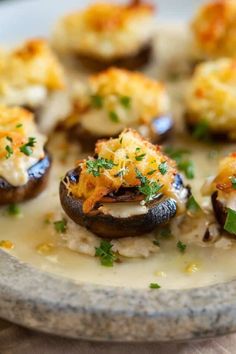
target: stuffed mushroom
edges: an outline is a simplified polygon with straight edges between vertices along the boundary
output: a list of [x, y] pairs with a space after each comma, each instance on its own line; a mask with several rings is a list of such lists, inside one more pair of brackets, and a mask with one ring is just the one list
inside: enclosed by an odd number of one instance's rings
[[236, 153], [234, 152], [225, 157], [220, 161], [217, 175], [206, 182], [203, 189], [204, 194], [211, 195], [211, 199], [214, 213], [217, 220], [223, 229], [229, 233], [236, 235]]
[[62, 207], [73, 221], [87, 228], [97, 235], [106, 238], [115, 238], [140, 235], [152, 231], [156, 226], [166, 224], [178, 213], [183, 212], [188, 194], [188, 189], [184, 187], [182, 180], [176, 169], [175, 163], [161, 152], [160, 148], [146, 141], [134, 130], [126, 129], [117, 138], [98, 141], [95, 150], [95, 155], [79, 162], [74, 170], [68, 172], [60, 185], [60, 196]]
[[86, 84], [75, 91], [73, 102], [73, 110], [62, 125], [68, 133], [69, 138], [77, 139], [84, 148], [93, 148], [97, 139], [117, 136], [124, 128], [129, 127], [136, 129], [146, 138], [155, 143], [166, 137], [171, 130], [173, 123], [170, 113], [170, 109], [169, 98], [164, 84], [153, 80], [140, 73], [132, 72], [123, 69], [111, 68], [98, 74], [90, 76]]
[[0, 104], [11, 106], [20, 106], [28, 109], [33, 112], [36, 116], [38, 118], [37, 114], [42, 106], [45, 104], [51, 93], [63, 89], [64, 85], [64, 74], [61, 66], [57, 59], [49, 47], [46, 41], [39, 39], [33, 39], [24, 43], [20, 46], [11, 50], [1, 51], [0, 54]]
[[193, 132], [193, 135], [197, 138], [203, 138], [209, 136], [218, 137], [230, 140], [236, 140], [236, 100], [235, 96], [236, 84], [236, 60], [234, 59], [225, 58], [214, 61], [203, 63], [197, 66], [196, 70], [192, 78], [188, 89], [186, 105], [187, 106], [186, 117], [187, 124]]
[[16, 107], [11, 108], [4, 106], [0, 106], [0, 205], [5, 205], [13, 203], [20, 202], [36, 197], [45, 187], [48, 179], [51, 162], [50, 156], [45, 149], [46, 137], [38, 131], [34, 121], [32, 113], [24, 109]]
[[148, 62], [151, 56], [152, 48], [152, 40], [154, 32], [154, 6], [145, 2], [134, 0], [127, 4], [103, 2], [98, 2], [81, 11], [77, 11], [62, 18], [55, 27], [53, 38], [54, 46], [59, 52], [66, 53], [70, 53], [78, 58], [84, 65], [90, 69], [100, 70], [113, 65], [123, 67], [130, 69], [135, 69], [142, 66]]
[[192, 30], [194, 41], [194, 55], [200, 59], [213, 59], [223, 57], [234, 57], [236, 54], [236, 4], [235, 0], [214, 0], [201, 6], [192, 22]]

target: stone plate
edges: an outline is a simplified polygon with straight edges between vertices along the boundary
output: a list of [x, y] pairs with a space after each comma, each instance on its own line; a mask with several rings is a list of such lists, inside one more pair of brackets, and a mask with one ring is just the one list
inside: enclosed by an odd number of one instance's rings
[[[79, 285], [72, 281], [43, 272], [20, 261], [0, 250], [0, 317], [22, 325], [42, 331], [70, 337], [98, 340], [147, 341], [158, 341], [181, 340], [214, 336], [236, 331], [236, 280], [229, 283], [180, 291], [160, 289], [159, 291], [107, 287], [84, 284]], [[61, 13], [86, 5], [87, 1], [69, 0], [18, 0], [7, 1], [0, 4], [0, 43], [16, 42], [30, 36], [47, 35], [52, 24]], [[158, 4], [160, 9], [160, 21], [176, 21], [187, 20], [193, 10], [201, 2], [197, 0], [178, 0], [178, 9], [173, 4], [172, 0], [160, 0]]]

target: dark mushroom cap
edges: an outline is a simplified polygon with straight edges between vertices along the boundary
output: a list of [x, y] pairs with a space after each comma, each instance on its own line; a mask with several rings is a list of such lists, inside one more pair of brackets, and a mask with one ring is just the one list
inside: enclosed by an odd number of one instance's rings
[[221, 227], [224, 227], [226, 221], [227, 215], [227, 210], [225, 206], [223, 204], [218, 198], [218, 192], [216, 191], [212, 194], [211, 198], [213, 209], [215, 216], [217, 220]]
[[13, 203], [17, 203], [31, 199], [35, 197], [43, 191], [47, 184], [51, 163], [51, 159], [50, 155], [46, 152], [44, 158], [40, 160], [34, 165], [28, 169], [28, 173], [29, 177], [28, 181], [25, 185], [16, 187], [7, 182], [5, 179], [0, 177], [0, 205], [5, 205]]
[[[103, 213], [98, 209], [101, 204], [98, 204], [94, 210], [86, 214], [83, 211], [83, 200], [74, 196], [69, 193], [65, 183], [64, 182], [69, 180], [72, 184], [78, 182], [80, 172], [78, 168], [68, 172], [64, 180], [60, 184], [60, 198], [62, 206], [67, 215], [76, 223], [85, 227], [101, 237], [108, 238], [116, 238], [132, 236], [138, 236], [151, 231], [157, 226], [168, 223], [175, 215], [177, 210], [177, 206], [176, 201], [172, 198], [168, 198], [162, 195], [151, 202], [147, 204], [148, 212], [144, 214], [130, 216], [125, 218], [123, 217], [113, 217], [112, 215]], [[179, 189], [183, 187], [182, 179], [177, 175], [176, 182], [175, 182]], [[124, 205], [133, 199], [129, 196], [124, 203]], [[121, 202], [121, 196], [117, 197], [117, 201]], [[113, 203], [115, 199], [113, 195]]]
[[151, 59], [153, 50], [152, 51], [153, 46], [151, 40], [150, 42], [142, 46], [138, 52], [125, 56], [119, 57], [115, 59], [107, 60], [103, 59], [82, 53], [75, 53], [75, 57], [78, 58], [79, 62], [87, 69], [91, 71], [100, 71], [113, 66], [116, 67], [125, 68], [129, 70], [135, 70], [144, 66], [148, 64]]

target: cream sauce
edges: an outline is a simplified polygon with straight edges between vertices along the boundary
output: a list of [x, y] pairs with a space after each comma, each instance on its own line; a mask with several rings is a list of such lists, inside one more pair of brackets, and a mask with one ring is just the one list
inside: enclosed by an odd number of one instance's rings
[[[168, 239], [158, 236], [160, 246], [154, 253], [145, 246], [146, 254], [140, 254], [140, 258], [130, 258], [135, 251], [137, 238], [133, 241], [129, 239], [116, 241], [114, 247], [120, 248], [127, 257], [121, 257], [121, 263], [117, 263], [111, 268], [102, 267], [97, 258], [75, 252], [65, 247], [65, 235], [62, 237], [54, 231], [53, 221], [61, 219], [63, 214], [59, 203], [58, 186], [61, 177], [74, 165], [74, 161], [79, 158], [79, 152], [77, 147], [72, 144], [69, 148], [58, 136], [54, 136], [49, 147], [54, 153], [54, 163], [48, 188], [36, 199], [21, 205], [21, 215], [16, 217], [7, 215], [6, 209], [2, 208], [0, 217], [1, 229], [0, 239], [13, 241], [15, 247], [9, 251], [12, 255], [45, 271], [69, 278], [79, 283], [83, 282], [115, 286], [138, 288], [147, 288], [151, 282], [157, 282], [164, 288], [186, 288], [203, 286], [230, 280], [236, 278], [236, 242], [223, 238], [208, 247], [202, 247], [195, 243], [188, 242], [185, 254], [180, 253], [176, 246], [178, 234]], [[177, 81], [168, 80], [168, 89], [172, 99], [172, 105], [176, 122], [176, 133], [174, 138], [169, 142], [175, 146], [190, 150], [195, 166], [195, 179], [188, 181], [197, 200], [203, 205], [209, 204], [209, 198], [203, 197], [200, 193], [200, 188], [207, 177], [215, 173], [219, 158], [227, 152], [235, 149], [236, 145], [216, 145], [212, 146], [201, 143], [195, 142], [184, 132], [182, 122], [180, 117], [183, 112], [183, 99], [187, 86], [187, 79], [182, 77]], [[176, 67], [184, 73], [186, 69], [186, 51], [180, 52], [189, 47], [188, 42], [185, 38], [187, 31], [174, 26], [170, 27], [165, 26], [158, 29], [158, 38], [159, 56], [157, 64], [153, 63], [147, 71], [152, 77], [170, 79], [165, 73], [167, 66], [169, 71]], [[87, 231], [70, 223], [69, 230], [74, 227], [77, 231], [81, 241], [81, 247], [87, 248], [89, 243], [82, 243], [83, 239], [91, 236]], [[96, 237], [88, 241], [98, 245], [100, 240]], [[139, 247], [141, 242], [146, 242], [145, 237], [141, 237]], [[46, 224], [45, 219], [50, 220]], [[125, 245], [121, 245], [122, 241]]]

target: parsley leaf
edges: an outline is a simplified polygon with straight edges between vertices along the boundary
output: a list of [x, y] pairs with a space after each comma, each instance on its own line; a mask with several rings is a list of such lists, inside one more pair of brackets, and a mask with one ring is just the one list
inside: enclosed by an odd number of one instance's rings
[[20, 208], [17, 204], [13, 203], [13, 204], [8, 205], [7, 210], [8, 214], [12, 216], [16, 216], [20, 214]]
[[55, 221], [54, 223], [54, 227], [57, 233], [65, 233], [67, 229], [67, 220], [63, 218], [62, 220]]
[[155, 198], [162, 187], [162, 185], [161, 185], [155, 181], [150, 181], [149, 179], [142, 175], [142, 174], [137, 168], [136, 171], [136, 178], [140, 179], [141, 185], [137, 187], [139, 191], [146, 196], [145, 201], [148, 202], [154, 199], [156, 199]]
[[151, 175], [155, 173], [157, 170], [153, 169], [154, 170], [150, 170], [147, 174], [147, 175]]
[[120, 102], [123, 107], [127, 109], [129, 109], [131, 106], [131, 97], [127, 96], [121, 96], [120, 98]]
[[144, 154], [136, 155], [135, 157], [136, 161], [142, 161], [144, 158], [146, 154], [147, 153], [142, 153]]
[[117, 260], [117, 256], [116, 255], [112, 250], [112, 245], [109, 241], [103, 240], [102, 240], [99, 247], [95, 247], [95, 256], [100, 258], [101, 265], [109, 267], [112, 267], [114, 262], [115, 261]]
[[194, 195], [191, 195], [188, 200], [186, 206], [188, 211], [192, 214], [194, 214], [200, 211], [201, 209], [199, 205], [193, 196]]
[[168, 238], [172, 236], [171, 233], [170, 227], [169, 226], [165, 226], [161, 228], [160, 231], [160, 236], [164, 238]]
[[150, 283], [149, 286], [150, 289], [158, 289], [162, 287], [157, 283]]
[[158, 167], [159, 170], [162, 175], [165, 175], [167, 173], [168, 167], [167, 162], [165, 161], [161, 163], [160, 163]]
[[28, 156], [32, 155], [33, 151], [32, 148], [35, 146], [36, 142], [36, 138], [34, 137], [29, 137], [27, 143], [22, 145], [21, 147], [20, 145], [20, 152], [21, 152], [27, 156]]
[[229, 208], [227, 210], [227, 215], [226, 220], [224, 226], [224, 230], [232, 234], [236, 234], [236, 211]]
[[180, 241], [177, 242], [177, 247], [181, 253], [184, 253], [187, 247], [188, 246]]
[[16, 128], [20, 128], [24, 125], [21, 123], [20, 123], [16, 125]]
[[96, 177], [100, 176], [101, 169], [108, 169], [106, 170], [112, 169], [115, 164], [112, 160], [110, 160], [103, 158], [98, 158], [95, 160], [87, 160], [86, 162], [87, 172], [93, 174], [94, 177]]
[[195, 127], [192, 134], [194, 138], [198, 139], [199, 140], [209, 141], [210, 137], [209, 130], [209, 126], [207, 121], [205, 120], [201, 120]]
[[6, 158], [7, 159], [9, 159], [13, 154], [13, 149], [10, 145], [6, 145], [5, 147], [6, 153], [7, 151]]
[[120, 119], [119, 121], [119, 117], [115, 111], [110, 111], [109, 114], [109, 118], [112, 122], [117, 123], [119, 123]]
[[102, 108], [103, 104], [103, 98], [99, 95], [91, 95], [91, 106], [95, 108]]
[[236, 189], [236, 177], [234, 176], [232, 176], [228, 179], [230, 179], [233, 189]]

